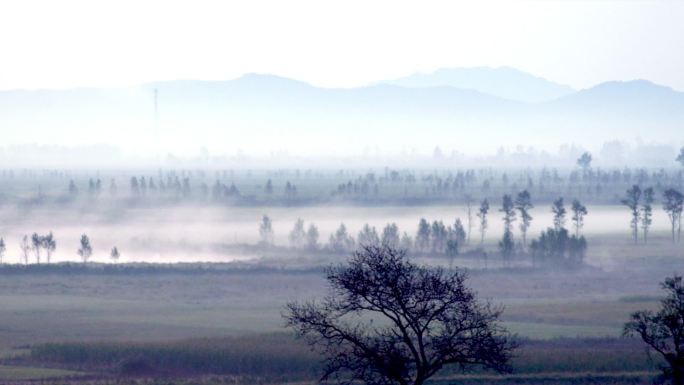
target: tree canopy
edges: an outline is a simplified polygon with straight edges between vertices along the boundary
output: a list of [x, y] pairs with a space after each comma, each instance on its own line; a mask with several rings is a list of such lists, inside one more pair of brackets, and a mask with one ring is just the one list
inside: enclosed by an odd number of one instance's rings
[[404, 251], [382, 246], [367, 246], [354, 253], [348, 264], [329, 268], [326, 275], [331, 291], [323, 300], [288, 304], [284, 316], [289, 326], [320, 350], [326, 358], [323, 380], [335, 379], [347, 384], [357, 381], [374, 384], [420, 385], [444, 367], [452, 365], [464, 370], [473, 367], [483, 367], [502, 372], [510, 371], [509, 360], [516, 345], [509, 334], [498, 322], [502, 310], [477, 300], [474, 292], [465, 285], [466, 275], [458, 270], [449, 271], [415, 265], [408, 260]]

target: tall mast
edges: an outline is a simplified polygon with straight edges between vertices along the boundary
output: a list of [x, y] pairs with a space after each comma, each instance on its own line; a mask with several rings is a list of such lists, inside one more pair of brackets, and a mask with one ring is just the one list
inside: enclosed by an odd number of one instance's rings
[[154, 132], [155, 154], [158, 161], [160, 160], [160, 146], [161, 148], [160, 139], [159, 129], [158, 112], [158, 90], [156, 87], [154, 90]]

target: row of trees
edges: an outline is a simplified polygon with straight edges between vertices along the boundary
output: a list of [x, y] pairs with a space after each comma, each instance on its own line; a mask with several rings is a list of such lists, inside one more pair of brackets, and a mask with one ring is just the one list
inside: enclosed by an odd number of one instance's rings
[[[330, 191], [330, 196], [336, 199], [414, 199], [418, 198], [425, 199], [445, 197], [460, 197], [466, 200], [468, 196], [490, 197], [523, 189], [534, 193], [540, 198], [548, 202], [553, 196], [573, 194], [583, 199], [595, 199], [601, 202], [615, 202], [615, 197], [631, 184], [684, 187], [684, 171], [675, 171], [619, 168], [607, 170], [592, 167], [593, 156], [586, 151], [576, 161], [577, 168], [569, 171], [543, 168], [535, 172], [530, 170], [497, 172], [491, 169], [478, 169], [437, 171], [425, 174], [411, 170], [392, 170], [385, 167], [384, 174], [375, 172], [357, 173], [348, 169], [327, 175], [320, 172], [293, 170], [282, 170], [268, 173], [266, 181], [244, 197], [253, 198], [260, 196], [268, 200], [282, 199], [287, 203], [299, 198], [299, 190], [292, 178], [316, 178], [321, 183], [307, 183], [306, 186], [315, 186], [316, 191]], [[252, 182], [252, 172], [248, 170], [246, 175], [237, 175], [230, 170], [230, 183], [225, 182], [229, 171], [216, 172], [216, 181], [211, 189], [207, 183], [207, 172], [200, 170], [180, 174], [168, 171], [165, 176], [160, 170], [158, 177], [130, 176], [130, 197], [143, 197], [150, 194], [180, 198], [198, 197], [206, 200], [211, 195], [217, 202], [228, 198], [243, 197], [236, 185], [236, 178], [246, 178], [250, 186], [255, 186]], [[105, 189], [103, 181], [99, 178], [89, 178], [87, 189], [89, 196], [98, 196]], [[112, 196], [117, 195], [118, 188], [115, 179], [111, 178], [108, 190]], [[79, 189], [72, 179], [68, 189], [72, 196], [79, 195]], [[682, 148], [675, 160], [681, 164], [684, 152]], [[281, 178], [275, 184], [271, 176]], [[310, 197], [316, 194], [305, 193], [304, 196]]]
[[[405, 232], [401, 233], [396, 223], [389, 223], [379, 232], [375, 227], [365, 224], [355, 239], [348, 231], [343, 222], [331, 236], [326, 245], [319, 244], [319, 230], [314, 224], [310, 224], [306, 230], [303, 219], [298, 219], [289, 234], [290, 246], [297, 249], [317, 250], [321, 248], [331, 252], [342, 253], [353, 251], [357, 246], [380, 245], [423, 253], [445, 254], [453, 263], [453, 258], [459, 254], [460, 248], [469, 243], [473, 222], [473, 209], [469, 204], [467, 208], [466, 225], [458, 217], [452, 225], [446, 225], [440, 220], [430, 221], [421, 217], [414, 239]], [[531, 252], [536, 259], [582, 262], [587, 246], [586, 239], [580, 235], [588, 209], [576, 199], [571, 206], [574, 235], [570, 235], [565, 227], [567, 211], [562, 197], [554, 201], [551, 210], [553, 214], [553, 227], [542, 233], [539, 239], [532, 242]], [[503, 238], [498, 244], [501, 253], [505, 260], [509, 261], [516, 251], [527, 252], [527, 235], [533, 219], [530, 211], [533, 207], [531, 194], [526, 190], [517, 194], [515, 199], [508, 195], [503, 196], [501, 209], [504, 231]], [[490, 209], [489, 201], [485, 199], [480, 205], [476, 215], [479, 219], [480, 244], [484, 243]], [[259, 227], [261, 244], [268, 245], [273, 243], [273, 227], [271, 218], [264, 214]], [[513, 235], [513, 225], [520, 217], [519, 227], [523, 241], [516, 244]]]
[[[579, 234], [584, 224], [584, 218], [588, 213], [588, 209], [577, 200], [573, 200], [571, 207], [573, 224], [575, 229], [575, 234], [570, 237], [565, 227], [567, 211], [562, 196], [553, 202], [551, 209], [553, 216], [553, 228], [549, 228], [540, 235], [539, 239], [532, 241], [530, 247], [533, 258], [548, 261], [570, 261], [574, 264], [581, 262], [586, 250], [586, 239]], [[510, 261], [516, 249], [513, 233], [513, 224], [517, 219], [517, 213], [520, 217], [520, 223], [519, 227], [522, 237], [522, 241], [517, 248], [525, 252], [527, 245], [527, 233], [531, 225], [533, 218], [529, 212], [533, 207], [530, 193], [526, 190], [517, 194], [515, 200], [509, 195], [504, 195], [502, 199], [502, 206], [499, 211], [503, 213], [504, 233], [502, 238], [498, 243], [499, 249], [505, 261]], [[480, 226], [483, 239], [486, 228], [486, 215], [489, 210], [489, 202], [483, 201], [478, 212], [481, 222]]]
[[[57, 243], [52, 231], [45, 235], [40, 235], [34, 232], [31, 236], [25, 235], [21, 238], [19, 245], [20, 254], [19, 257], [21, 262], [29, 265], [31, 254], [33, 254], [36, 264], [42, 264], [42, 252], [45, 251], [46, 261], [47, 265], [51, 262], [51, 258], [57, 247]], [[76, 252], [83, 263], [87, 263], [93, 254], [93, 249], [89, 237], [85, 234], [80, 236], [79, 247]], [[7, 249], [4, 239], [0, 237], [0, 264], [4, 262], [4, 257]], [[110, 258], [113, 262], [117, 262], [120, 257], [120, 253], [117, 247], [113, 247], [110, 251]]]
[[[626, 197], [620, 201], [629, 209], [631, 214], [630, 225], [634, 242], [638, 244], [640, 231], [643, 235], [643, 241], [647, 244], [649, 231], [652, 224], [653, 204], [655, 201], [655, 192], [653, 188], [649, 187], [642, 190], [639, 185], [633, 185], [626, 193]], [[671, 226], [672, 242], [678, 242], [681, 240], [681, 226], [682, 214], [684, 207], [684, 194], [673, 188], [668, 188], [663, 193], [663, 210], [667, 213]]]

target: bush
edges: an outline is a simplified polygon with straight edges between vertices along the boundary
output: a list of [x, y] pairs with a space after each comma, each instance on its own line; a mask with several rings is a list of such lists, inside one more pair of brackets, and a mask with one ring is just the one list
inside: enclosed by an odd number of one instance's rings
[[568, 231], [562, 227], [559, 231], [548, 227], [546, 231], [542, 232], [539, 238], [530, 242], [530, 249], [533, 257], [537, 261], [543, 263], [556, 265], [575, 266], [582, 264], [587, 250], [587, 243], [584, 236], [569, 236]]

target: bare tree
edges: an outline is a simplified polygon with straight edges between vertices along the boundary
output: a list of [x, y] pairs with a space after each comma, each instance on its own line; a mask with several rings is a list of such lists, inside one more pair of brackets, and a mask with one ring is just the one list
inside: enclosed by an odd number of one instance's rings
[[56, 241], [52, 232], [49, 232], [48, 235], [42, 237], [43, 248], [45, 248], [46, 254], [47, 263], [50, 264], [52, 255], [56, 249]]
[[31, 243], [35, 258], [36, 258], [36, 263], [39, 264], [41, 263], [41, 256], [40, 252], [42, 247], [43, 247], [43, 238], [36, 233], [33, 233], [31, 237]]
[[502, 219], [504, 223], [504, 232], [512, 232], [512, 227], [513, 223], [516, 219], [515, 209], [512, 197], [509, 195], [504, 195], [502, 199], [502, 206], [499, 211], [503, 213], [503, 217]]
[[571, 210], [573, 214], [571, 218], [573, 222], [575, 230], [575, 236], [579, 237], [580, 232], [583, 227], [584, 223], [584, 218], [588, 213], [587, 208], [578, 200], [576, 199], [572, 201]]
[[531, 197], [530, 193], [526, 189], [518, 194], [516, 198], [515, 203], [516, 208], [520, 214], [521, 222], [519, 226], [524, 246], [526, 245], [526, 240], [527, 232], [531, 224], [533, 218], [530, 214], [530, 210], [534, 207], [531, 201]]
[[365, 224], [361, 231], [359, 233], [357, 238], [359, 245], [376, 245], [380, 244], [380, 239], [375, 227], [371, 227], [369, 224]]
[[446, 247], [446, 242], [448, 238], [448, 231], [442, 220], [438, 221], [434, 220], [432, 224], [430, 231], [430, 235], [432, 250], [434, 252], [443, 252]]
[[117, 247], [113, 247], [110, 252], [110, 257], [114, 263], [117, 263], [120, 257], [120, 253]]
[[656, 312], [648, 310], [635, 312], [631, 316], [631, 320], [624, 325], [624, 335], [637, 335], [653, 350], [662, 356], [667, 365], [661, 368], [663, 372], [660, 380], [654, 383], [665, 383], [661, 380], [669, 381], [674, 385], [684, 385], [684, 341], [682, 337], [684, 333], [684, 287], [682, 283], [682, 277], [676, 275], [665, 280], [660, 286], [668, 293], [666, 297], [661, 300], [661, 308]]
[[355, 253], [349, 264], [328, 268], [327, 275], [331, 293], [319, 302], [289, 303], [284, 315], [288, 324], [326, 357], [323, 380], [337, 380], [344, 384], [362, 383], [386, 385], [421, 385], [443, 368], [451, 366], [463, 370], [479, 366], [502, 372], [509, 372], [511, 353], [516, 346], [508, 333], [499, 323], [501, 311], [487, 303], [480, 303], [472, 290], [465, 285], [466, 275], [462, 272], [417, 266], [409, 262], [404, 252], [382, 246], [369, 246]]
[[467, 242], [469, 245], [470, 241], [471, 233], [473, 225], [472, 206], [472, 199], [469, 194], [466, 198], [466, 205], [467, 227]]
[[489, 211], [490, 207], [488, 200], [484, 199], [481, 203], [480, 207], [478, 211], [477, 216], [480, 220], [480, 225], [481, 243], [483, 245], [486, 232], [488, 225], [487, 215]]
[[626, 206], [630, 209], [631, 213], [630, 228], [631, 226], [634, 242], [635, 244], [638, 243], [638, 236], [640, 219], [641, 217], [639, 207], [642, 192], [638, 185], [634, 185], [625, 193], [627, 194], [626, 198], [622, 199], [622, 204]]
[[552, 203], [552, 207], [554, 230], [559, 231], [565, 228], [565, 217], [567, 212], [564, 205], [564, 198], [560, 197]]
[[306, 235], [306, 231], [304, 229], [304, 221], [300, 218], [298, 218], [293, 228], [288, 237], [290, 242], [291, 247], [296, 248], [302, 248], [305, 242]]
[[24, 264], [28, 264], [29, 262], [29, 254], [31, 247], [29, 243], [29, 240], [28, 235], [24, 235], [20, 243], [20, 257]]
[[81, 257], [83, 264], [87, 263], [89, 259], [92, 255], [92, 247], [89, 238], [86, 234], [83, 234], [80, 239], [80, 246], [78, 250], [77, 249], [77, 254]]
[[457, 241], [461, 245], [466, 243], [467, 239], [467, 235], [462, 222], [460, 218], [456, 218], [453, 227], [449, 229], [449, 239], [453, 239]]
[[0, 238], [0, 264], [4, 263], [3, 262], [3, 260], [6, 250], [6, 245], [3, 238]]
[[513, 223], [516, 219], [515, 209], [512, 197], [506, 194], [502, 199], [502, 207], [499, 211], [503, 213], [504, 231], [503, 237], [501, 241], [499, 241], [499, 247], [506, 262], [508, 262], [514, 251], [514, 243], [512, 229]]
[[337, 253], [342, 253], [349, 252], [354, 249], [355, 241], [353, 237], [349, 234], [345, 225], [341, 223], [338, 229], [334, 233], [330, 235], [328, 245], [329, 249]]
[[259, 231], [261, 243], [265, 245], [272, 245], [274, 236], [272, 225], [272, 221], [267, 215], [263, 215], [262, 220], [259, 226]]
[[643, 199], [641, 207], [641, 225], [643, 233], [644, 243], [648, 243], [648, 235], [650, 227], [652, 224], [652, 205], [655, 200], [655, 195], [654, 190], [651, 186], [643, 190]]
[[319, 246], [318, 240], [319, 236], [319, 232], [317, 228], [314, 224], [311, 224], [308, 229], [306, 235], [306, 240], [307, 248], [310, 250], [317, 250]]
[[[680, 240], [681, 230], [682, 212], [684, 208], [684, 195], [675, 189], [669, 188], [664, 193], [664, 199], [663, 208], [666, 212], [671, 223], [672, 241], [674, 242]], [[676, 233], [678, 237], [674, 237]]]
[[422, 252], [426, 251], [430, 245], [430, 234], [431, 230], [429, 222], [424, 218], [420, 218], [418, 229], [415, 240], [415, 245], [416, 249]]
[[389, 223], [384, 227], [382, 232], [381, 243], [386, 246], [393, 248], [400, 248], [400, 239], [398, 226], [394, 223]]
[[583, 175], [586, 176], [591, 166], [591, 163], [593, 159], [591, 154], [588, 152], [584, 152], [577, 160], [577, 164], [583, 171]]
[[412, 238], [405, 232], [403, 232], [400, 242], [400, 248], [404, 250], [411, 250], [414, 246]]

